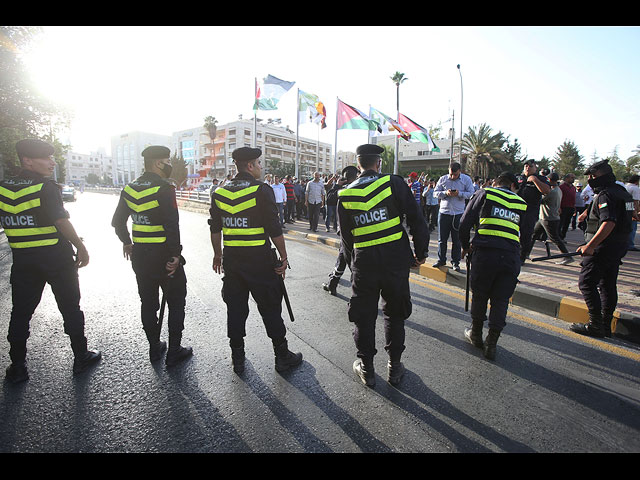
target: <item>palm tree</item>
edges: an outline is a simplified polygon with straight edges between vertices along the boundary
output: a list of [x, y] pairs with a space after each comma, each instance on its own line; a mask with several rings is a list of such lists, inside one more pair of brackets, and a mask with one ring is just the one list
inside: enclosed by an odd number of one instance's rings
[[[408, 79], [405, 75], [406, 74], [396, 71], [390, 79], [395, 83], [397, 90], [397, 111], [399, 116], [399, 85]], [[399, 149], [398, 144], [398, 138], [396, 135], [395, 144], [395, 151], [394, 170], [394, 174], [398, 174], [398, 153], [397, 153]], [[400, 118], [396, 118], [397, 122]]]
[[500, 130], [497, 134], [493, 134], [492, 130], [488, 125], [483, 123], [478, 127], [469, 127], [468, 133], [463, 136], [462, 143], [462, 150], [467, 156], [468, 161], [467, 167], [471, 169], [471, 175], [478, 175], [485, 179], [489, 178], [497, 164], [510, 164], [508, 157], [502, 149], [507, 139]]
[[217, 128], [216, 124], [219, 122], [212, 116], [208, 116], [204, 118], [204, 123], [203, 127], [207, 130], [211, 140], [211, 143], [214, 143], [217, 132]]
[[216, 154], [214, 145], [217, 132], [217, 128], [216, 124], [219, 122], [212, 116], [208, 116], [204, 118], [204, 123], [203, 127], [207, 130], [210, 137], [211, 143], [211, 158], [213, 170], [213, 177], [216, 179], [217, 175]]

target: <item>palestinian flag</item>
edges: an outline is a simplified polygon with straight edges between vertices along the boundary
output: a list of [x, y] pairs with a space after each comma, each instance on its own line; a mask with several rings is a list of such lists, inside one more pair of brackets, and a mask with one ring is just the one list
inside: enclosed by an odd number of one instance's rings
[[377, 130], [377, 123], [369, 118], [368, 116], [359, 110], [339, 100], [338, 99], [337, 124], [337, 129], [352, 129], [373, 130]]
[[404, 130], [410, 134], [410, 137], [409, 141], [414, 142], [422, 142], [428, 144], [431, 150], [437, 149], [436, 145], [431, 138], [427, 130], [404, 115], [400, 113], [399, 116], [399, 123]]
[[256, 97], [254, 105], [254, 110], [277, 110], [277, 104], [282, 96], [290, 89], [292, 88], [295, 82], [291, 82], [285, 81], [271, 75], [267, 75], [261, 83], [256, 85]]

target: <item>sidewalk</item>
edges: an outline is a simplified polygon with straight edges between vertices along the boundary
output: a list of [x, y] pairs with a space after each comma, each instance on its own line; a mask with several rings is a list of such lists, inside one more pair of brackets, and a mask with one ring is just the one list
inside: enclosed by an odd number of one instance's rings
[[[580, 257], [576, 256], [573, 263], [565, 266], [556, 264], [557, 260], [526, 262], [519, 276], [519, 283], [512, 298], [513, 304], [572, 323], [587, 323], [588, 313], [581, 293], [578, 288], [578, 278], [580, 270]], [[640, 252], [627, 252], [620, 269], [618, 280], [618, 304], [612, 328], [616, 337], [617, 336], [640, 344]], [[431, 266], [437, 261], [437, 231], [433, 231], [430, 238], [429, 257], [416, 273], [434, 280], [454, 285], [464, 289], [466, 284], [466, 274], [464, 261], [460, 263], [461, 273], [452, 271], [449, 266], [436, 269]], [[339, 249], [340, 240], [335, 231], [327, 232], [321, 216], [317, 232], [312, 232], [309, 228], [309, 222], [303, 219], [294, 223], [285, 225], [285, 234], [301, 236]], [[583, 244], [583, 233], [579, 229], [573, 230], [569, 229], [566, 240], [570, 252], [574, 252], [579, 244]], [[537, 241], [530, 255], [531, 258], [547, 256], [545, 244]], [[554, 244], [550, 242], [550, 250], [552, 255], [561, 253]], [[450, 263], [451, 241], [448, 250]]]

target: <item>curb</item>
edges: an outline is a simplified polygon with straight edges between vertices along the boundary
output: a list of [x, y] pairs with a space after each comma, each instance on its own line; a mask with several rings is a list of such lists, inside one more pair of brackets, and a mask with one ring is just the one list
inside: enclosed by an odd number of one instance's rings
[[[584, 302], [574, 298], [557, 295], [535, 288], [517, 285], [511, 300], [511, 304], [544, 314], [569, 323], [588, 323], [588, 311]], [[618, 337], [640, 345], [640, 317], [629, 312], [623, 312], [616, 310], [611, 325], [612, 336]], [[466, 289], [466, 274], [455, 272], [447, 268], [437, 268], [422, 264], [416, 273], [429, 279], [461, 288]], [[336, 248], [340, 248], [340, 240], [321, 236], [315, 233], [306, 233], [284, 228], [284, 233], [299, 236]]]

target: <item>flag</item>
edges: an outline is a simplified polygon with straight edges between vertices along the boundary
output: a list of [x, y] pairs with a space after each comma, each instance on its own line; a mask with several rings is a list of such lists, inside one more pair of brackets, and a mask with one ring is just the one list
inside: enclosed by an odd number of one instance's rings
[[406, 140], [410, 140], [410, 134], [397, 122], [390, 117], [379, 111], [371, 107], [370, 108], [370, 118], [379, 125], [377, 131], [372, 135], [374, 136], [394, 134], [395, 130], [399, 136]]
[[277, 104], [282, 96], [289, 90], [291, 89], [295, 82], [284, 81], [269, 74], [262, 82], [258, 85], [256, 80], [256, 97], [254, 105], [254, 110], [277, 110]]
[[323, 103], [319, 101], [315, 104], [315, 108], [317, 113], [313, 119], [314, 123], [319, 123], [322, 129], [326, 128], [326, 109]]
[[359, 110], [339, 100], [338, 100], [337, 123], [337, 129], [354, 129], [373, 130], [377, 130], [377, 123], [373, 121], [365, 114]]
[[414, 142], [420, 142], [427, 143], [432, 151], [437, 148], [435, 144], [431, 138], [427, 130], [404, 115], [399, 113], [399, 122], [402, 127], [405, 131], [409, 132], [410, 136], [409, 141]]
[[326, 128], [326, 110], [323, 103], [319, 99], [317, 95], [307, 93], [299, 89], [298, 108], [298, 115], [299, 123], [305, 123], [309, 120], [317, 124], [321, 124], [321, 128]]

